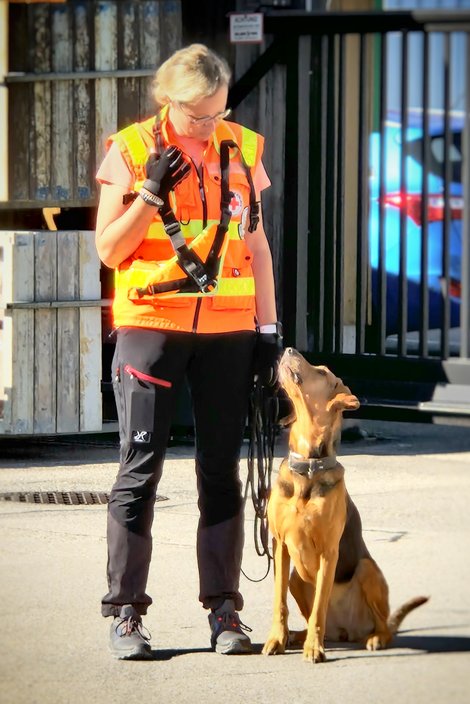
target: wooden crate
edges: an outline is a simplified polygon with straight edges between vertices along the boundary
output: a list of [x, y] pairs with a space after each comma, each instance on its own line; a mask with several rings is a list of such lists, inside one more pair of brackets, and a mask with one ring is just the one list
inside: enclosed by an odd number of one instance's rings
[[94, 244], [94, 233], [90, 231], [26, 231], [20, 232], [0, 231], [0, 315], [3, 319], [0, 334], [0, 396], [3, 400], [0, 416], [0, 434], [23, 435], [71, 433], [102, 430], [101, 367], [101, 309], [100, 264]]

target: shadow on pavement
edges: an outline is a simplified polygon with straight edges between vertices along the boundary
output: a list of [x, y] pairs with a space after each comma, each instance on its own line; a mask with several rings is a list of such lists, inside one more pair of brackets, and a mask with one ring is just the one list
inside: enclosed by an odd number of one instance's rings
[[152, 650], [152, 656], [154, 661], [168, 661], [176, 657], [184, 655], [188, 655], [200, 653], [204, 654], [212, 652], [211, 648], [189, 648], [187, 649], [156, 649]]
[[[438, 635], [396, 635], [390, 648], [376, 653], [366, 651], [363, 647], [355, 643], [350, 644], [326, 643], [327, 655], [327, 662], [359, 656], [364, 657], [401, 657], [429, 653], [449, 653], [470, 652], [470, 637]], [[212, 653], [211, 648], [190, 648], [186, 649], [156, 649], [152, 651], [152, 661], [168, 661], [176, 657], [186, 655]], [[287, 656], [302, 657], [302, 651], [298, 648], [288, 648], [284, 654], [270, 657], [282, 658]], [[253, 643], [253, 655], [261, 655], [263, 643]], [[417, 652], [409, 653], [398, 652], [404, 649]], [[345, 654], [351, 651], [351, 657]]]

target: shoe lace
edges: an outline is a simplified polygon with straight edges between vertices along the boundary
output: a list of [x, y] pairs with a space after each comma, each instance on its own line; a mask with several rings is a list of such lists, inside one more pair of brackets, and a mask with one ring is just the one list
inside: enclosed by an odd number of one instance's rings
[[131, 616], [126, 619], [121, 619], [115, 628], [116, 633], [121, 637], [128, 636], [135, 632], [145, 641], [151, 641], [151, 634], [148, 629], [143, 626], [142, 622], [137, 620], [132, 616]]
[[246, 632], [252, 632], [252, 629], [241, 621], [239, 617], [236, 613], [225, 612], [221, 614], [216, 616], [217, 622], [222, 625], [222, 630], [235, 630], [239, 631], [242, 630]]

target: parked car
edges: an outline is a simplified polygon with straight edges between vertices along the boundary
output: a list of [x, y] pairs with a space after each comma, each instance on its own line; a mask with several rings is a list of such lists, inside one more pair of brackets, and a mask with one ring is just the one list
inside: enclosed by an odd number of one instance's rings
[[[406, 245], [407, 313], [407, 331], [419, 331], [422, 314], [421, 295], [421, 277], [427, 277], [429, 310], [428, 328], [433, 329], [441, 327], [445, 285], [443, 265], [445, 157], [444, 116], [436, 112], [430, 115], [429, 135], [430, 143], [427, 208], [428, 226], [427, 234], [428, 252], [426, 271], [422, 271], [421, 259], [422, 241], [423, 139], [422, 114], [411, 114], [406, 133], [396, 116], [390, 116], [385, 128], [385, 178], [383, 198], [386, 284], [386, 335], [397, 333], [399, 325], [399, 298], [400, 240], [405, 237]], [[450, 117], [450, 146], [448, 155], [450, 162], [449, 201], [450, 213], [449, 248], [449, 287], [451, 328], [459, 326], [463, 205], [461, 144], [464, 115], [455, 114]], [[369, 232], [370, 262], [372, 273], [372, 301], [373, 317], [376, 321], [379, 304], [379, 274], [380, 162], [380, 133], [372, 133], [370, 144], [370, 187]], [[401, 187], [401, 154], [406, 140], [406, 188]], [[405, 217], [403, 231], [401, 231], [401, 216], [404, 211]]]

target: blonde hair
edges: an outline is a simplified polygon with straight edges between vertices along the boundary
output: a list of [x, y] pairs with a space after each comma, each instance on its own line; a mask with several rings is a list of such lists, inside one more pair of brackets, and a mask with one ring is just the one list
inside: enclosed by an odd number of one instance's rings
[[231, 72], [227, 62], [221, 57], [204, 45], [195, 43], [173, 53], [157, 70], [153, 84], [153, 94], [157, 103], [162, 106], [173, 101], [183, 103], [192, 103], [206, 97], [211, 97], [220, 87], [229, 85]]

